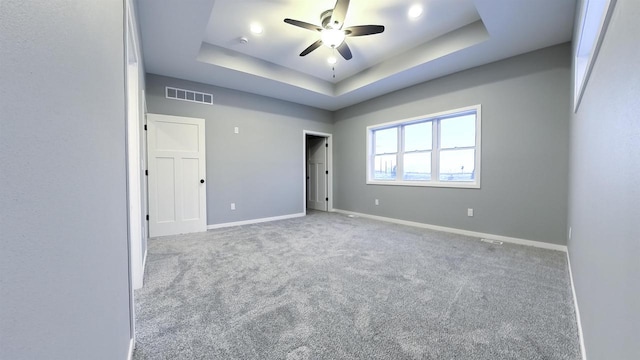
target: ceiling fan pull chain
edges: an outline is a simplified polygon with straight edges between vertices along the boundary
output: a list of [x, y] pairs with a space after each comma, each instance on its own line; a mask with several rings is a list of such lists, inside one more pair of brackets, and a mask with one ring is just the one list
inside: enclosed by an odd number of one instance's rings
[[[334, 46], [332, 49], [333, 53], [334, 60], [335, 59], [337, 59], [336, 54], [336, 49]], [[335, 78], [335, 64], [333, 64], [332, 67], [333, 75], [334, 80]]]

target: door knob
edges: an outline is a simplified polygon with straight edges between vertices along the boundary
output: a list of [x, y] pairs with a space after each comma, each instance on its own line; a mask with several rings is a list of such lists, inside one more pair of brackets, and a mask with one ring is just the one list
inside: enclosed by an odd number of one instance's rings
[[205, 183], [205, 181], [206, 180], [202, 179], [201, 178], [200, 183]]

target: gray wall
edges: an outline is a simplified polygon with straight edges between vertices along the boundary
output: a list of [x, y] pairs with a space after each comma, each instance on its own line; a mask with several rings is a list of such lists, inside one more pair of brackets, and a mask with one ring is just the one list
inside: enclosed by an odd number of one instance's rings
[[[570, 77], [570, 45], [564, 44], [465, 71], [405, 89], [342, 110], [336, 113], [335, 132], [335, 208], [441, 226], [559, 244], [566, 244], [567, 191]], [[365, 185], [366, 126], [454, 109], [482, 103], [482, 168], [481, 189], [466, 189]], [[474, 208], [474, 217], [467, 217], [467, 208]], [[374, 206], [374, 198], [380, 199], [380, 206]]]
[[[303, 213], [303, 129], [332, 133], [332, 113], [327, 111], [237, 91], [147, 73], [147, 98], [148, 112], [154, 113], [206, 119], [207, 193], [207, 220], [208, 225]], [[213, 93], [213, 105], [200, 104], [164, 98], [165, 86], [169, 86], [209, 93]], [[229, 210], [232, 202], [236, 204], [236, 211]], [[239, 127], [239, 134], [234, 134], [234, 127]]]
[[569, 224], [572, 228], [572, 237], [569, 241], [569, 251], [581, 317], [588, 360], [610, 359], [627, 360], [638, 359], [640, 355], [640, 242], [639, 220], [640, 180], [640, 49], [637, 38], [640, 28], [640, 3], [636, 0], [618, 0], [611, 21], [578, 111], [572, 118], [571, 135], [571, 160], [569, 210]]
[[81, 0], [32, 1], [2, 0], [0, 6], [0, 161], [0, 359], [126, 359], [130, 336], [125, 157], [123, 9], [123, 0], [85, 1]]

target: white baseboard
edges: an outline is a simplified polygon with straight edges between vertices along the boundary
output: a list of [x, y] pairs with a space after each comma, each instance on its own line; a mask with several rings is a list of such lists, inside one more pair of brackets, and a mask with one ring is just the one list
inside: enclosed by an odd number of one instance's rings
[[446, 232], [473, 237], [483, 238], [517, 244], [565, 252], [567, 252], [567, 247], [563, 245], [560, 245], [543, 242], [491, 234], [440, 226], [416, 222], [367, 214], [360, 213], [338, 209], [331, 209], [334, 212], [350, 215], [352, 215], [404, 225]]
[[572, 291], [577, 324], [581, 355], [582, 355], [582, 360], [587, 360], [587, 358], [582, 327], [581, 322], [581, 318], [577, 298], [572, 271], [569, 253], [567, 251], [567, 260]]
[[132, 360], [133, 359], [134, 347], [135, 343], [133, 338], [131, 339], [130, 340], [128, 355], [128, 360]]
[[299, 213], [280, 216], [254, 219], [242, 221], [225, 223], [209, 225], [207, 225], [207, 230], [229, 227], [254, 224], [273, 221], [289, 219], [294, 218], [303, 217], [307, 214], [303, 212], [304, 213]]

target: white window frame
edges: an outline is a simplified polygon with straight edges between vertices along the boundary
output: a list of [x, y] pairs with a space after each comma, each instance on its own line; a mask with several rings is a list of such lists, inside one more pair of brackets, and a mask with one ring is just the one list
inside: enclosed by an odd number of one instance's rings
[[577, 39], [574, 57], [574, 112], [577, 112], [584, 92], [596, 59], [610, 20], [616, 0], [583, 0], [580, 12], [580, 16], [577, 20], [579, 25], [577, 28]]
[[[480, 104], [407, 119], [367, 126], [366, 130], [366, 184], [377, 185], [404, 186], [439, 187], [458, 188], [480, 188], [481, 172], [481, 105]], [[474, 181], [443, 181], [439, 180], [440, 131], [440, 126], [436, 126], [435, 123], [445, 119], [462, 115], [474, 112], [476, 113], [476, 134], [475, 157]], [[410, 181], [402, 180], [403, 169], [402, 168], [402, 156], [404, 153], [403, 144], [400, 142], [403, 137], [401, 133], [402, 126], [409, 125], [427, 121], [431, 121], [434, 127], [432, 133], [433, 138], [432, 145], [431, 180]], [[379, 180], [373, 178], [375, 154], [374, 141], [373, 135], [375, 131], [394, 127], [398, 127], [398, 150], [396, 180]]]

